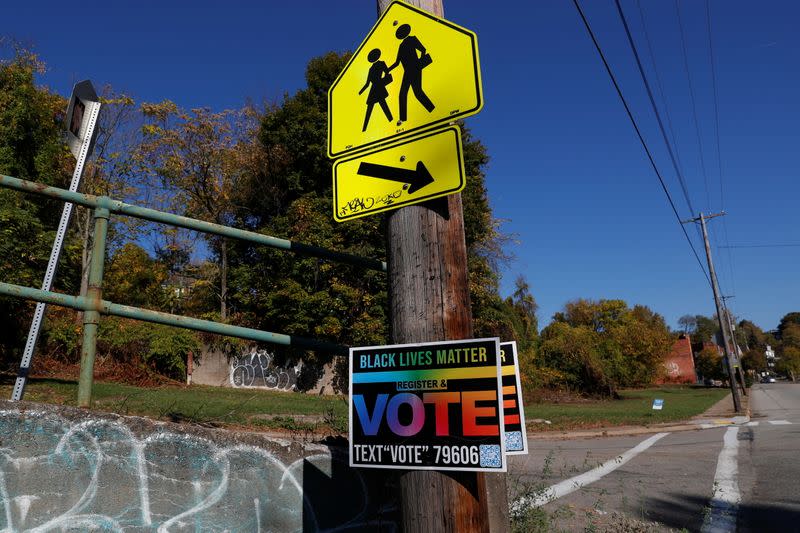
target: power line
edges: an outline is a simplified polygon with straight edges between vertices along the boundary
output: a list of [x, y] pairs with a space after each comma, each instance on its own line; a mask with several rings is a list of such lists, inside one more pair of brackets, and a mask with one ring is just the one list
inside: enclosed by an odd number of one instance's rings
[[[694, 91], [694, 86], [692, 82], [688, 59], [685, 34], [680, 9], [679, 0], [674, 0], [675, 7], [680, 34], [681, 46], [684, 70], [688, 85], [694, 126], [696, 133], [701, 170], [704, 182], [706, 197], [706, 207], [709, 211], [712, 209], [708, 175], [705, 163], [705, 159]], [[717, 233], [712, 227], [709, 232], [715, 250], [719, 248], [719, 243], [717, 237]]]
[[761, 244], [739, 245], [734, 245], [720, 246], [720, 248], [736, 249], [743, 248], [770, 248], [793, 247], [800, 247], [800, 243], [783, 243], [779, 244]]
[[675, 0], [675, 5], [680, 32], [684, 64], [684, 68], [688, 83], [693, 113], [693, 118], [697, 137], [699, 154], [701, 166], [701, 170], [704, 178], [706, 194], [707, 208], [711, 210], [708, 179], [706, 171], [701, 138], [699, 124], [697, 118], [697, 113], [695, 97], [688, 64], [688, 55], [686, 49], [685, 38], [678, 0]]
[[572, 0], [599, 55], [633, 126], [642, 146], [657, 177], [686, 239], [691, 248], [698, 265], [709, 283], [711, 285], [711, 281], [687, 232], [681, 220], [673, 200], [657, 167], [650, 151], [633, 116], [629, 106], [598, 42], [577, 0]]
[[[712, 90], [712, 94], [714, 105], [714, 117], [717, 161], [718, 161], [720, 199], [720, 208], [725, 211], [725, 201], [723, 181], [723, 167], [721, 157], [719, 125], [719, 113], [717, 83], [714, 56], [713, 38], [710, 5], [710, 1], [706, 0], [707, 29], [709, 46], [709, 59], [711, 70]], [[728, 261], [727, 260], [730, 277], [730, 281], [734, 292], [736, 292], [735, 281], [735, 271], [732, 254], [729, 247], [727, 251]], [[730, 245], [728, 232], [727, 219], [722, 220], [724, 241], [727, 246]]]
[[719, 114], [717, 92], [717, 86], [715, 68], [711, 20], [710, 1], [706, 0], [707, 28], [709, 47], [709, 56], [711, 73], [712, 87], [712, 94], [714, 105], [714, 116], [716, 147], [716, 153], [719, 167], [720, 189], [720, 198], [721, 208], [724, 209], [723, 175], [720, 146], [719, 123]]
[[[705, 188], [707, 208], [712, 209], [708, 174], [706, 168], [702, 139], [698, 117], [696, 100], [688, 60], [688, 55], [686, 45], [686, 39], [680, 9], [679, 0], [674, 2], [680, 34], [684, 70], [688, 85], [692, 110], [692, 115], [697, 138], [698, 152]], [[709, 232], [715, 250], [719, 249], [718, 231], [710, 227]], [[732, 272], [730, 268], [730, 262], [728, 262], [729, 270]], [[720, 172], [720, 184], [721, 182], [721, 170]], [[717, 129], [717, 139], [718, 137], [718, 127]], [[716, 103], [716, 93], [715, 96], [715, 105]]]
[[[668, 129], [673, 145], [677, 147], [677, 139], [672, 124], [668, 102], [659, 73], [653, 49], [644, 14], [644, 10], [642, 9], [640, 0], [636, 0], [636, 4], [645, 40], [655, 76], [666, 118]], [[683, 167], [676, 149], [676, 157], [679, 167]]]
[[[637, 64], [638, 69], [647, 93], [660, 130], [674, 169], [682, 189], [690, 214], [696, 213], [691, 201], [683, 174], [678, 163], [677, 153], [673, 152], [672, 145], [675, 139], [668, 113], [666, 112], [669, 128], [673, 138], [673, 142], [671, 144], [667, 136], [659, 111], [654, 100], [650, 85], [641, 63], [639, 55], [631, 34], [628, 24], [621, 7], [619, 0], [615, 0], [616, 6]], [[656, 77], [662, 100], [666, 102], [660, 78], [655, 67], [655, 60], [650, 41], [645, 28], [645, 33], [652, 62], [656, 73]], [[640, 5], [639, 9], [644, 29], [644, 18]]]
[[[693, 207], [690, 198], [687, 185], [683, 175], [683, 168], [677, 147], [678, 147], [677, 138], [674, 131], [670, 115], [668, 102], [659, 73], [655, 55], [640, 0], [636, 0], [636, 4], [640, 19], [642, 29], [655, 76], [665, 115], [668, 129], [675, 152], [675, 157], [679, 171], [676, 168], [676, 173], [684, 195], [690, 213], [694, 214], [696, 212]], [[699, 226], [695, 225], [698, 238], [702, 241], [702, 234]]]

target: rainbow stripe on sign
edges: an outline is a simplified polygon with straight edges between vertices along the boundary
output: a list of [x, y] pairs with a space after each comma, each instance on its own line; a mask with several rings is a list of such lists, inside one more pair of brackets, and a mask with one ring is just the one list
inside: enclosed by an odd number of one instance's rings
[[[420, 433], [426, 421], [425, 406], [430, 405], [434, 406], [435, 433], [437, 437], [451, 437], [450, 419], [446, 412], [451, 404], [461, 407], [462, 426], [460, 434], [466, 437], [500, 436], [500, 429], [498, 425], [484, 425], [479, 423], [479, 418], [496, 416], [496, 408], [476, 405], [480, 402], [492, 402], [497, 400], [497, 391], [467, 391], [461, 392], [449, 391], [447, 392], [426, 392], [421, 396], [411, 393], [379, 394], [374, 404], [370, 408], [362, 395], [353, 395], [353, 404], [364, 435], [371, 436], [377, 435], [384, 416], [389, 429], [393, 434], [402, 437], [411, 437]], [[410, 408], [411, 416], [405, 423], [400, 420], [400, 409], [403, 405]]]
[[427, 380], [448, 380], [463, 379], [490, 378], [498, 376], [495, 367], [486, 367], [441, 369], [394, 371], [361, 373], [356, 373], [352, 375], [352, 382], [356, 384], [389, 382], [398, 381]]

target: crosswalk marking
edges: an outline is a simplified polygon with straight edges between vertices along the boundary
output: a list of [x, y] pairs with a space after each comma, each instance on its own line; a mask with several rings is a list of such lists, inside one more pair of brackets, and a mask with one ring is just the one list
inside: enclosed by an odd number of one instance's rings
[[728, 533], [735, 532], [739, 504], [741, 500], [738, 483], [738, 427], [729, 427], [723, 438], [723, 447], [719, 455], [714, 481], [713, 495], [709, 505], [711, 510], [706, 515], [701, 529], [701, 533]]
[[605, 462], [592, 470], [553, 485], [537, 496], [519, 498], [512, 505], [512, 511], [518, 511], [529, 506], [541, 506], [577, 490], [600, 479], [623, 465], [652, 446], [659, 440], [670, 433], [663, 432], [654, 435], [641, 442], [637, 445], [618, 456]]
[[[704, 423], [698, 424], [700, 429], [709, 429], [737, 425], [736, 422], [729, 420], [716, 420], [711, 423]], [[767, 420], [764, 422], [773, 425], [792, 425], [793, 422], [786, 420]], [[742, 425], [750, 427], [758, 427], [761, 421], [750, 421], [742, 424]]]

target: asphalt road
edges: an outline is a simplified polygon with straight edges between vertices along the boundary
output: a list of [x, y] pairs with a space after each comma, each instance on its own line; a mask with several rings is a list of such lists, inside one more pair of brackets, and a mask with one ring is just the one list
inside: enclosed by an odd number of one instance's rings
[[566, 440], [529, 440], [529, 455], [513, 457], [510, 462], [509, 483], [514, 491], [518, 510], [527, 510], [545, 520], [548, 531], [681, 531], [800, 532], [800, 384], [777, 383], [753, 386], [750, 400], [752, 416], [749, 422], [735, 425], [718, 421], [719, 426], [703, 430], [664, 432], [660, 434]]
[[742, 442], [740, 462], [747, 466], [747, 474], [741, 483], [743, 500], [739, 513], [739, 531], [753, 532], [766, 531], [800, 532], [800, 385], [786, 383], [762, 384], [754, 391], [752, 401], [753, 416], [751, 424], [759, 424], [745, 428], [747, 439]]

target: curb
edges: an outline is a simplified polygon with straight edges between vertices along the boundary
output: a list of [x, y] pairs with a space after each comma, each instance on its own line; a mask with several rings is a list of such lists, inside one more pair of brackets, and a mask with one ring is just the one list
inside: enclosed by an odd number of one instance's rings
[[566, 440], [571, 439], [643, 435], [664, 432], [674, 432], [710, 429], [721, 427], [744, 425], [750, 421], [749, 413], [748, 415], [729, 418], [719, 418], [711, 420], [701, 420], [670, 425], [636, 426], [613, 427], [602, 429], [577, 431], [529, 432], [527, 436], [529, 440]]
[[720, 427], [739, 426], [749, 423], [751, 419], [751, 412], [749, 406], [749, 395], [747, 396], [744, 415], [737, 415], [733, 412], [725, 413], [721, 416], [711, 413], [717, 405], [726, 401], [730, 401], [730, 394], [700, 415], [688, 420], [667, 423], [648, 426], [620, 426], [585, 430], [563, 431], [545, 431], [541, 432], [529, 431], [526, 437], [530, 440], [567, 440], [571, 439], [628, 436], [652, 434], [662, 432], [673, 432], [712, 429]]

